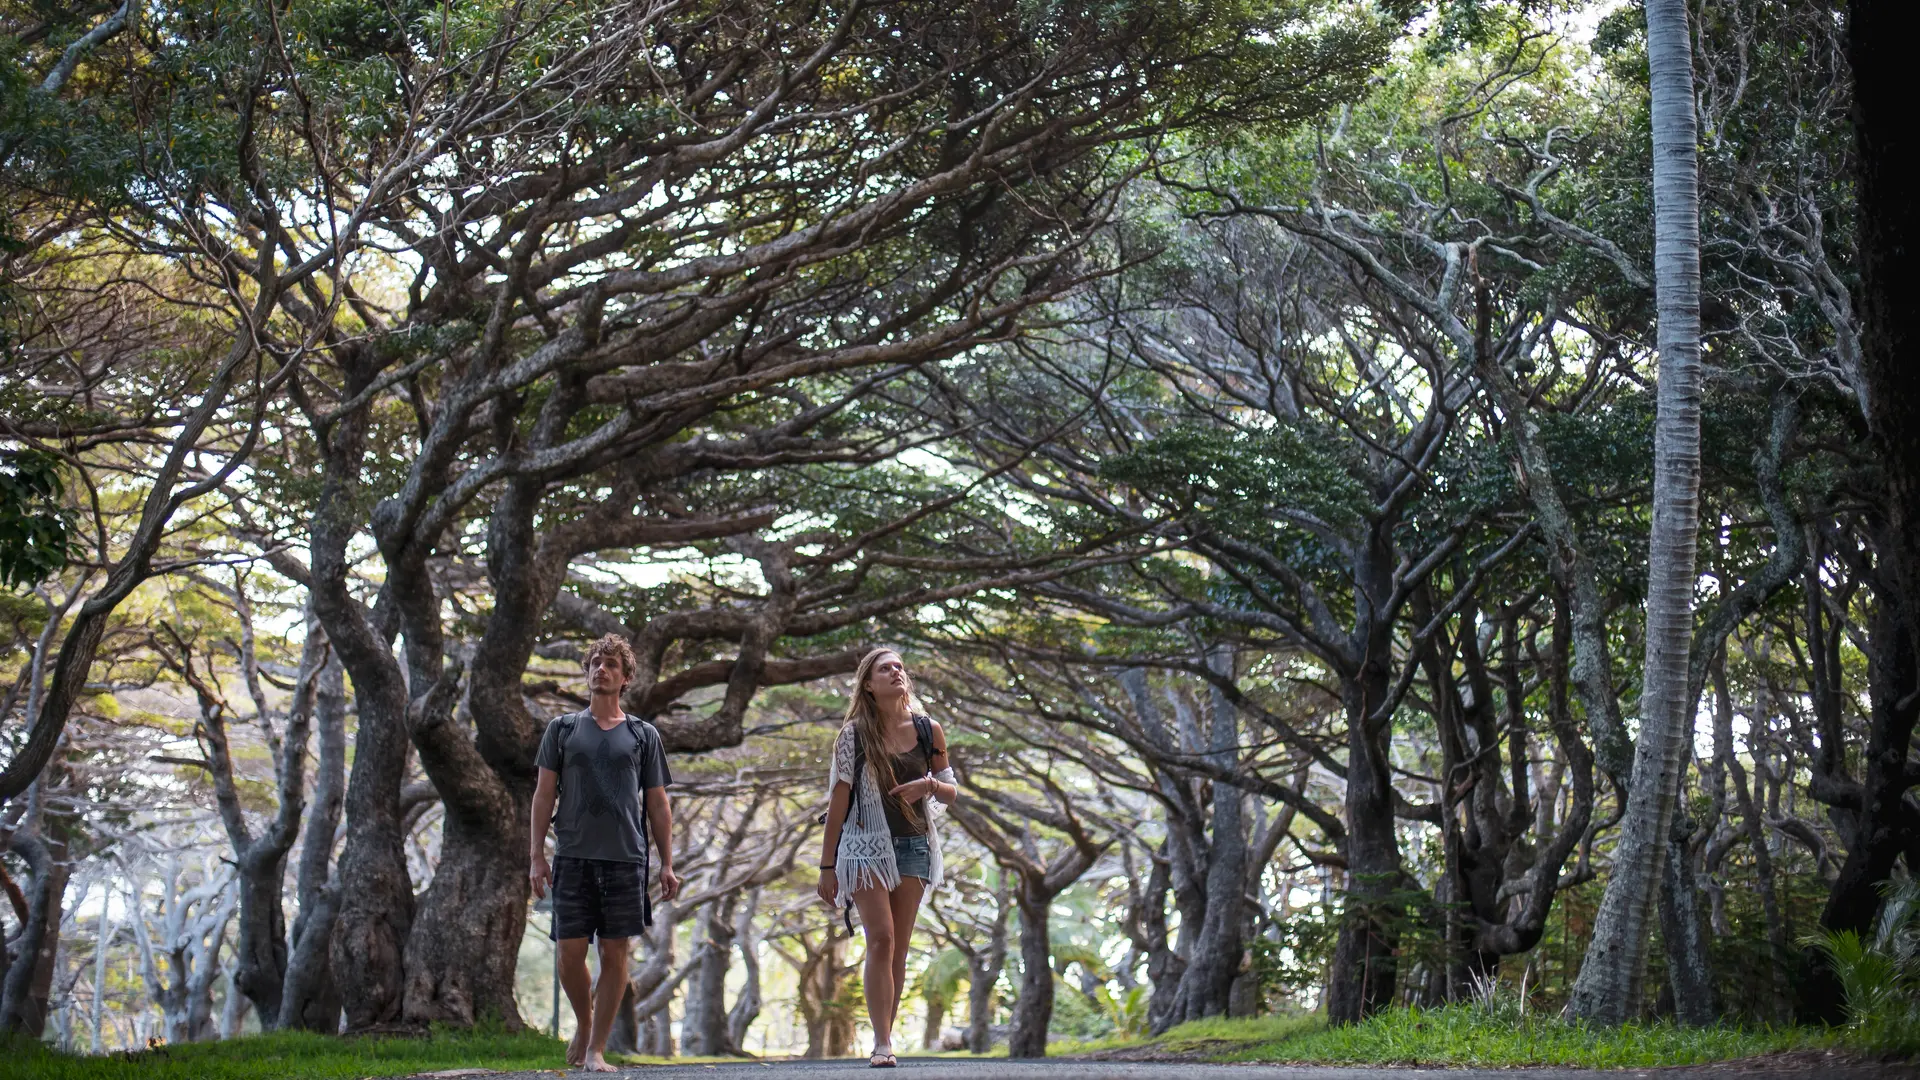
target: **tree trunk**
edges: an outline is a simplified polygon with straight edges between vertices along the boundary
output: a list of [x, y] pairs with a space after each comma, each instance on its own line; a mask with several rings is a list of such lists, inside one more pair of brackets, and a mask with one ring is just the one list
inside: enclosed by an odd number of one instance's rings
[[235, 985], [254, 1005], [263, 1018], [279, 1016], [289, 953], [282, 899], [286, 852], [276, 854], [266, 852], [237, 860], [240, 919], [235, 943], [237, 968], [232, 977]]
[[1648, 0], [1646, 5], [1652, 105], [1656, 299], [1660, 356], [1641, 722], [1626, 813], [1614, 853], [1613, 870], [1596, 919], [1595, 932], [1567, 1007], [1573, 1016], [1610, 1026], [1625, 1022], [1638, 1007], [1654, 904], [1658, 894], [1675, 801], [1692, 727], [1688, 696], [1700, 469], [1699, 218], [1695, 108], [1687, 11], [1684, 0]]
[[409, 944], [408, 1020], [466, 1025], [492, 1015], [516, 1030], [521, 1024], [514, 993], [515, 973], [529, 889], [524, 860], [535, 770], [533, 760], [544, 726], [527, 711], [521, 685], [543, 617], [561, 586], [575, 534], [562, 529], [541, 538], [535, 520], [546, 486], [545, 478], [517, 477], [509, 482], [489, 518], [487, 568], [495, 605], [474, 655], [466, 701], [473, 717], [472, 737], [445, 712], [422, 710], [412, 732], [425, 769], [447, 804], [441, 862], [425, 895]]
[[28, 904], [28, 917], [16, 941], [12, 963], [6, 967], [3, 987], [0, 991], [0, 1033], [19, 1033], [38, 1040], [45, 1032], [65, 892], [70, 870], [63, 830], [56, 823], [49, 836], [38, 835], [38, 830], [15, 833], [10, 847], [26, 861], [33, 874]]
[[331, 656], [316, 678], [314, 710], [318, 756], [312, 805], [309, 811], [296, 877], [296, 896], [300, 907], [294, 922], [278, 1017], [262, 1014], [263, 1027], [306, 1030], [326, 1034], [338, 1033], [342, 1006], [329, 966], [329, 949], [338, 907], [337, 892], [329, 882], [335, 836], [342, 814], [346, 772], [346, 706], [344, 672], [336, 656]]
[[[1143, 905], [1142, 926], [1150, 987], [1148, 1006], [1149, 1029], [1157, 1035], [1173, 1025], [1180, 1005], [1179, 990], [1186, 964], [1185, 959], [1170, 944], [1166, 904], [1174, 869], [1173, 841], [1171, 837], [1163, 844], [1161, 855], [1150, 870], [1141, 901]], [[1175, 825], [1169, 821], [1169, 832]]]
[[[311, 525], [311, 595], [313, 607], [352, 682], [358, 720], [351, 773], [343, 804], [348, 829], [334, 878], [338, 909], [329, 946], [329, 967], [351, 1031], [399, 1021], [402, 1013], [404, 948], [414, 915], [414, 896], [404, 855], [399, 799], [406, 765], [408, 695], [405, 677], [391, 650], [391, 633], [373, 628], [368, 613], [348, 589], [347, 546], [357, 532], [360, 476], [368, 420], [362, 410], [340, 421], [326, 447], [323, 487]], [[349, 395], [361, 392], [370, 381], [356, 372], [346, 388]]]
[[949, 1003], [947, 998], [939, 996], [929, 996], [926, 1000], [927, 1010], [922, 1039], [922, 1048], [926, 1050], [940, 1050], [940, 1037], [946, 1021]]
[[752, 920], [759, 906], [759, 890], [755, 889], [743, 907], [734, 929], [734, 942], [739, 951], [745, 975], [745, 982], [733, 1006], [728, 1013], [726, 1023], [728, 1053], [744, 1054], [747, 1032], [760, 1013], [763, 1003], [758, 952], [759, 940], [753, 929]]
[[[1213, 787], [1212, 824], [1205, 882], [1205, 911], [1197, 939], [1181, 978], [1178, 1023], [1227, 1014], [1230, 1007], [1232, 985], [1242, 966], [1248, 848], [1243, 792], [1217, 780]], [[1236, 763], [1239, 735], [1237, 713], [1218, 686], [1213, 689], [1209, 757], [1216, 767], [1231, 769]], [[1209, 652], [1208, 663], [1218, 673], [1232, 675], [1232, 650], [1217, 646]]]
[[525, 930], [526, 875], [516, 859], [502, 858], [502, 851], [524, 852], [527, 847], [528, 803], [499, 794], [478, 808], [455, 799], [446, 800], [440, 855], [432, 881], [420, 899], [419, 914], [406, 941], [404, 1016], [409, 1023], [438, 1023], [466, 1027], [487, 1019], [515, 1032], [524, 1027], [513, 991], [518, 947]]
[[644, 1023], [645, 1035], [641, 1052], [646, 1055], [668, 1058], [675, 1056], [675, 1047], [672, 1035], [670, 1009], [663, 1008], [648, 1017]]
[[1054, 998], [1053, 974], [1050, 961], [1049, 908], [1053, 897], [1023, 881], [1016, 895], [1020, 920], [1019, 945], [1023, 969], [1019, 993], [1013, 1007], [1008, 1053], [1009, 1058], [1044, 1058]]
[[638, 967], [630, 970], [629, 983], [616, 1014], [608, 1045], [609, 1051], [639, 1053], [645, 1037], [640, 1005], [655, 994], [673, 975], [675, 929], [678, 922], [678, 904], [668, 901], [654, 908], [654, 922], [643, 937], [645, 954]]
[[704, 949], [690, 983], [683, 1010], [681, 1043], [686, 1053], [693, 1056], [718, 1056], [731, 1053], [734, 1049], [728, 1040], [725, 983], [733, 952], [734, 930], [731, 924], [737, 893], [709, 905], [696, 925], [697, 948]]
[[1003, 970], [1008, 951], [1007, 928], [1007, 909], [1003, 900], [986, 948], [969, 957], [969, 1025], [966, 1037], [967, 1050], [976, 1055], [988, 1054], [992, 1047], [990, 1027], [995, 1009], [998, 981]]
[[[1856, 838], [1820, 920], [1827, 929], [1866, 932], [1878, 907], [1877, 887], [1890, 873], [1895, 845], [1920, 816], [1905, 799], [1906, 781], [1917, 773], [1905, 760], [1920, 711], [1920, 667], [1914, 652], [1920, 645], [1920, 364], [1920, 319], [1911, 300], [1920, 269], [1920, 215], [1910, 188], [1914, 137], [1910, 64], [1903, 44], [1910, 38], [1911, 5], [1893, 0], [1851, 0], [1848, 6], [1847, 49], [1853, 84], [1861, 354], [1870, 429], [1885, 480], [1884, 523], [1876, 544], [1876, 612], [1870, 688], [1873, 700]], [[1895, 824], [1907, 816], [1907, 831]]]
[[1368, 652], [1367, 668], [1343, 687], [1348, 728], [1348, 770], [1345, 799], [1348, 878], [1345, 909], [1331, 965], [1327, 998], [1328, 1020], [1335, 1025], [1357, 1023], [1390, 1003], [1396, 990], [1396, 951], [1399, 937], [1401, 869], [1387, 756], [1387, 726], [1369, 720], [1374, 708], [1386, 699], [1389, 687], [1383, 658], [1391, 649], [1382, 641], [1378, 653]]
[[1708, 944], [1697, 904], [1698, 889], [1690, 843], [1695, 823], [1678, 816], [1673, 824], [1665, 862], [1661, 898], [1661, 928], [1669, 965], [1669, 979], [1674, 998], [1676, 1020], [1685, 1027], [1710, 1027], [1718, 1020]]

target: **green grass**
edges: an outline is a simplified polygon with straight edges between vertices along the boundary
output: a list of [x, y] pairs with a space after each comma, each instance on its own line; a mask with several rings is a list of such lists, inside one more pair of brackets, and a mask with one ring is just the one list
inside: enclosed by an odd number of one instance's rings
[[[384, 1037], [341, 1038], [307, 1033], [284, 1032], [226, 1041], [177, 1045], [155, 1051], [93, 1057], [58, 1054], [40, 1044], [17, 1041], [0, 1047], [0, 1080], [298, 1080], [354, 1080], [365, 1077], [409, 1076], [421, 1072], [470, 1067], [504, 1070], [566, 1069], [563, 1042], [533, 1033], [514, 1034], [481, 1032], [437, 1032], [426, 1038]], [[614, 1063], [653, 1064], [659, 1059], [614, 1055]], [[680, 1059], [676, 1063], [698, 1063], [714, 1059]]]
[[1667, 1024], [1630, 1025], [1617, 1029], [1595, 1029], [1545, 1016], [1501, 1016], [1467, 1004], [1434, 1009], [1394, 1009], [1355, 1026], [1329, 1029], [1319, 1017], [1275, 1017], [1246, 1020], [1211, 1019], [1174, 1027], [1157, 1044], [1171, 1053], [1201, 1053], [1215, 1061], [1374, 1065], [1409, 1064], [1448, 1066], [1551, 1066], [1597, 1068], [1633, 1068], [1707, 1063], [1790, 1049], [1832, 1045], [1827, 1034], [1801, 1029], [1751, 1030], [1729, 1027], [1686, 1029]]

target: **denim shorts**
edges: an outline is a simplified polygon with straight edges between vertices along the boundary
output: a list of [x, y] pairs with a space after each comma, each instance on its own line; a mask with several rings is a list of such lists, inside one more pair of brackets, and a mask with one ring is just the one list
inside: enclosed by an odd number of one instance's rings
[[921, 835], [892, 837], [895, 862], [900, 877], [916, 877], [925, 881], [931, 878], [931, 851], [928, 837]]

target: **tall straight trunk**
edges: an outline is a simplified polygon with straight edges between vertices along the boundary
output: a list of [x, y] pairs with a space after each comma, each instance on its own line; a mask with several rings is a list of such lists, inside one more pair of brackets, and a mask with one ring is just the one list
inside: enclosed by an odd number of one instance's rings
[[1048, 1029], [1054, 1004], [1054, 981], [1050, 958], [1049, 911], [1053, 896], [1042, 889], [1035, 889], [1023, 881], [1016, 898], [1020, 920], [1019, 948], [1023, 969], [1019, 992], [1013, 1007], [1008, 1049], [1009, 1058], [1037, 1058], [1045, 1056]]
[[1659, 891], [1674, 806], [1691, 733], [1689, 678], [1700, 472], [1699, 427], [1701, 388], [1699, 325], [1700, 256], [1697, 151], [1691, 49], [1685, 0], [1646, 0], [1652, 117], [1656, 303], [1658, 315], [1659, 371], [1641, 723], [1626, 811], [1591, 943], [1568, 1004], [1571, 1015], [1610, 1026], [1624, 1022], [1638, 1009], [1655, 901]]
[[338, 1031], [342, 1002], [332, 979], [328, 953], [338, 907], [337, 891], [329, 882], [334, 842], [342, 812], [346, 774], [346, 707], [344, 669], [332, 654], [315, 679], [314, 724], [318, 752], [313, 799], [305, 829], [296, 877], [296, 896], [300, 907], [293, 924], [279, 1015], [271, 1018], [262, 1014], [263, 1027], [306, 1030], [331, 1035]]

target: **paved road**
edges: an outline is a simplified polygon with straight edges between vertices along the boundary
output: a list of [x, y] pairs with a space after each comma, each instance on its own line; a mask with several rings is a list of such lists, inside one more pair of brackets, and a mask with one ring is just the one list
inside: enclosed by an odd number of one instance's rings
[[[1568, 1069], [1491, 1070], [1382, 1069], [1057, 1060], [1012, 1062], [1005, 1059], [908, 1058], [891, 1075], [904, 1080], [1635, 1080], [1639, 1077], [1703, 1080], [1920, 1080], [1920, 1069], [1852, 1064], [1825, 1069], [1801, 1060], [1780, 1066], [1728, 1065], [1691, 1068], [1602, 1072]], [[752, 1080], [757, 1077], [794, 1077], [798, 1080], [872, 1080], [877, 1074], [858, 1059], [821, 1062], [779, 1061], [716, 1065], [632, 1066], [615, 1075], [625, 1080]], [[557, 1075], [585, 1080], [586, 1074], [573, 1070], [491, 1075], [484, 1080], [551, 1080]]]

